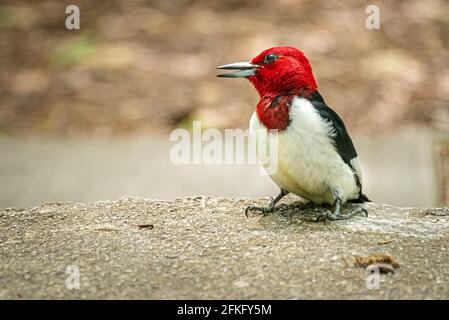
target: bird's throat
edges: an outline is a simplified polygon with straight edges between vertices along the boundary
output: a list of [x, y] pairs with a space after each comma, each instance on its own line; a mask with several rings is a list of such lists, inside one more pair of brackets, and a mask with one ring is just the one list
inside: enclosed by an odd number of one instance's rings
[[292, 101], [293, 101], [294, 95], [279, 95], [277, 96], [266, 96], [261, 98], [256, 108], [256, 112], [259, 120], [267, 129], [276, 129], [280, 131], [285, 130], [288, 126], [290, 122], [290, 117], [289, 113]]

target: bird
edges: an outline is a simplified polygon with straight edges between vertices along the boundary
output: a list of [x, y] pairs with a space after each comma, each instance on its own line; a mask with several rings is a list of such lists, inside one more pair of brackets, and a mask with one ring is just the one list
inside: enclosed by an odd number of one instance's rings
[[277, 135], [277, 170], [268, 174], [280, 189], [279, 193], [266, 207], [248, 206], [245, 210], [247, 217], [251, 210], [265, 215], [275, 210], [276, 204], [285, 196], [290, 193], [297, 195], [311, 205], [328, 205], [334, 208], [320, 215], [317, 220], [331, 221], [347, 219], [363, 212], [367, 217], [368, 211], [360, 206], [346, 214], [341, 213], [343, 206], [348, 202], [361, 204], [372, 201], [362, 192], [362, 169], [356, 150], [343, 121], [337, 113], [326, 104], [319, 91], [309, 60], [301, 50], [290, 46], [277, 46], [265, 50], [248, 62], [239, 62], [219, 66], [217, 69], [233, 71], [218, 74], [217, 77], [226, 78], [247, 78], [259, 93], [259, 101], [250, 120], [250, 131], [254, 137], [266, 141], [274, 131]]

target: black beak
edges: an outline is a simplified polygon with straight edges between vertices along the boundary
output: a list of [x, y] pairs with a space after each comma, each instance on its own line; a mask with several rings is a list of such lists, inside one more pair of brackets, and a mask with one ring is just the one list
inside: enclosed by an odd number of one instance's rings
[[223, 74], [218, 74], [217, 77], [232, 78], [245, 78], [256, 75], [256, 71], [259, 66], [257, 65], [252, 64], [248, 62], [237, 62], [239, 63], [235, 63], [224, 65], [217, 67], [217, 69], [230, 70], [239, 70], [239, 71]]

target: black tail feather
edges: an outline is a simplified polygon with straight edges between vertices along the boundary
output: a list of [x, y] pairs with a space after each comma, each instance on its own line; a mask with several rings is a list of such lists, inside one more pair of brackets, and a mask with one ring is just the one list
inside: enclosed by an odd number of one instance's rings
[[358, 203], [373, 202], [364, 194], [360, 193], [359, 198], [350, 200], [348, 202], [354, 203]]

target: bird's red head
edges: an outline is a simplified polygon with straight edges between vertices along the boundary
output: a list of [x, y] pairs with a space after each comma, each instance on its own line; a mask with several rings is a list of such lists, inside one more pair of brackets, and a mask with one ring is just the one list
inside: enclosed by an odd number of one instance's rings
[[316, 90], [317, 86], [310, 64], [303, 52], [295, 48], [283, 46], [281, 47], [274, 47], [263, 51], [249, 62], [243, 63], [237, 63], [221, 66], [220, 69], [235, 69], [242, 70], [237, 72], [218, 75], [220, 77], [246, 77], [255, 87], [261, 97], [270, 97], [288, 94], [306, 95]]
[[275, 96], [288, 93], [312, 92], [316, 90], [317, 85], [313, 75], [311, 67], [308, 60], [300, 50], [292, 47], [274, 47], [264, 51], [250, 61], [251, 63], [259, 66], [256, 71], [255, 75], [248, 78], [255, 87], [261, 96], [271, 95]]

